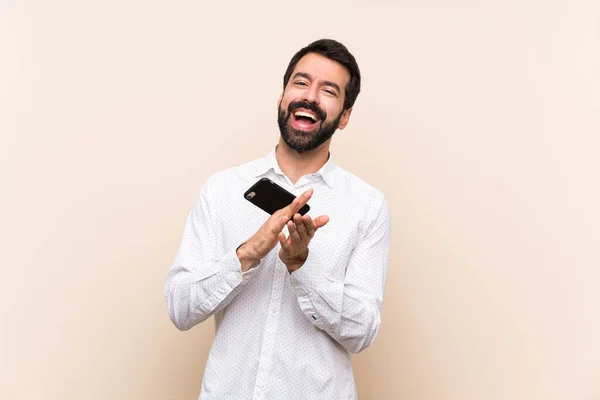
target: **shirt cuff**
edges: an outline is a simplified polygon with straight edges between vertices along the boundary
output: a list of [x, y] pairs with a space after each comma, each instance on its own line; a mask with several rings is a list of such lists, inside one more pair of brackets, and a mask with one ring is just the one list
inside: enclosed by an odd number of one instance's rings
[[241, 267], [241, 263], [237, 255], [237, 248], [231, 255], [231, 272], [229, 273], [232, 277], [235, 276], [236, 281], [239, 282], [238, 284], [244, 285], [255, 275], [258, 268], [261, 264], [262, 260], [260, 260], [255, 263], [246, 271], [242, 273]]
[[240, 284], [244, 284], [255, 274], [256, 270], [261, 264], [262, 260], [259, 261], [253, 265], [248, 271], [244, 272], [241, 271], [241, 263], [235, 250], [229, 252], [218, 262], [214, 263], [211, 267], [200, 270], [193, 273], [193, 281], [198, 282], [208, 278], [221, 272], [223, 278], [231, 288], [234, 288]]
[[290, 274], [290, 282], [297, 297], [298, 303], [303, 312], [315, 326], [321, 329], [325, 329], [325, 325], [317, 313], [311, 295], [323, 279], [323, 271], [318, 267], [319, 263], [315, 256], [309, 250], [309, 254], [303, 266]]
[[[257, 268], [261, 262], [256, 263], [252, 268], [245, 272], [241, 272], [241, 264], [234, 249], [216, 264], [217, 270], [213, 275], [221, 271], [221, 282], [216, 289], [206, 300], [202, 307], [202, 312], [206, 313], [215, 308], [227, 296], [238, 287], [246, 285], [252, 277], [256, 274]], [[207, 279], [206, 272], [204, 272], [205, 277], [202, 279]]]

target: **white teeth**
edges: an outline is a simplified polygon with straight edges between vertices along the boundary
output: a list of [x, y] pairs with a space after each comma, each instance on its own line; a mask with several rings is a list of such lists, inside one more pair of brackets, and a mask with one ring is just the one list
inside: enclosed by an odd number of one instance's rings
[[299, 111], [294, 114], [296, 117], [300, 117], [301, 116], [310, 118], [314, 121], [317, 121], [317, 118], [313, 115], [306, 112], [300, 111]]

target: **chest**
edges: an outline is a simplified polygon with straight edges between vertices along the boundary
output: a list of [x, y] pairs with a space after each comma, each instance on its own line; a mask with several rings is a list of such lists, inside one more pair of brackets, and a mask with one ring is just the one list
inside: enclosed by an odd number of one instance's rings
[[[302, 187], [284, 187], [289, 191], [298, 196], [310, 187], [315, 188], [313, 196], [309, 201], [310, 209], [309, 214], [313, 219], [324, 214], [329, 217], [329, 222], [317, 231], [310, 244], [309, 248], [328, 260], [332, 268], [342, 273], [354, 248], [360, 239], [365, 228], [364, 213], [364, 207], [342, 192], [333, 190], [324, 184], [314, 183], [310, 186]], [[212, 213], [214, 221], [217, 244], [223, 254], [236, 247], [256, 233], [268, 219], [270, 215], [243, 198], [243, 189], [238, 193], [233, 193], [229, 196], [229, 200], [215, 204]], [[288, 230], [283, 230], [286, 235]]]

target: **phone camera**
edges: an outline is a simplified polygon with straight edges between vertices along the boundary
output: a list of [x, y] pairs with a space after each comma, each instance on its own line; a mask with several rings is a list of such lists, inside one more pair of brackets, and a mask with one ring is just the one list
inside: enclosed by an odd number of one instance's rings
[[251, 192], [247, 194], [246, 197], [249, 201], [250, 200], [255, 197], [256, 193], [255, 192]]

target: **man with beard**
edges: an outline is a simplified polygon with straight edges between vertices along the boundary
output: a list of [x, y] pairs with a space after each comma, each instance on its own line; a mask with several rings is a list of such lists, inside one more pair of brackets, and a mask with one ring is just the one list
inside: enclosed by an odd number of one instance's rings
[[[329, 153], [332, 135], [347, 126], [360, 86], [360, 72], [355, 59], [341, 43], [325, 39], [311, 43], [293, 57], [284, 76], [283, 91], [278, 103], [279, 144], [266, 157], [215, 174], [206, 181], [189, 215], [181, 245], [165, 282], [165, 295], [171, 320], [180, 330], [187, 330], [211, 316], [215, 316], [216, 334], [206, 366], [200, 395], [200, 399], [356, 399], [350, 354], [362, 351], [372, 343], [378, 331], [389, 255], [390, 231], [390, 214], [387, 201], [381, 192], [335, 164]], [[267, 177], [298, 196], [293, 203], [269, 216], [243, 198], [243, 193], [261, 177]], [[311, 212], [303, 216], [296, 212], [310, 200]]]

